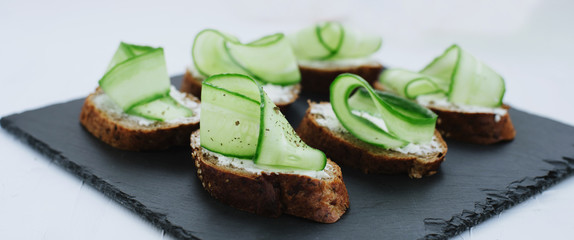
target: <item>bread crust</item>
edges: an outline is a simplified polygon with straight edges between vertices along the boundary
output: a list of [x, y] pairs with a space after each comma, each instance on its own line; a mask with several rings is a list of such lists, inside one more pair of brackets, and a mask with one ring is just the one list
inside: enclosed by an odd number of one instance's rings
[[[183, 77], [182, 82], [180, 87], [180, 91], [184, 92], [189, 93], [201, 99], [201, 95], [202, 81], [204, 80], [195, 76], [187, 69]], [[301, 90], [301, 85], [297, 84], [292, 92], [292, 98], [285, 102], [276, 102], [275, 104], [283, 111], [291, 104], [296, 101], [298, 97]]]
[[187, 69], [183, 77], [181, 85], [179, 90], [193, 95], [200, 99], [201, 99], [201, 97], [202, 79], [201, 79], [194, 77], [192, 73]]
[[384, 68], [380, 63], [371, 63], [358, 66], [342, 67], [320, 68], [301, 65], [298, 66], [301, 74], [301, 84], [304, 91], [329, 94], [331, 82], [339, 75], [345, 73], [350, 73], [358, 75], [365, 79], [369, 84], [373, 85], [378, 80], [380, 75]]
[[[516, 134], [515, 130], [508, 112], [497, 121], [495, 113], [476, 113], [452, 111], [446, 109], [434, 107], [427, 107], [438, 115], [437, 128], [441, 134], [446, 138], [472, 143], [485, 145], [492, 144], [503, 141], [508, 141], [513, 140]], [[511, 108], [506, 105], [501, 106], [507, 110]]]
[[[189, 135], [199, 128], [199, 121], [186, 124], [172, 124], [159, 122], [149, 126], [139, 126], [135, 123], [114, 116], [96, 106], [94, 99], [97, 95], [104, 93], [99, 89], [88, 96], [84, 102], [80, 115], [80, 122], [88, 132], [97, 138], [111, 146], [118, 149], [134, 151], [155, 150], [163, 150], [173, 146], [185, 146], [189, 144]], [[199, 100], [190, 95], [187, 96], [199, 104]]]
[[[303, 141], [310, 146], [323, 151], [326, 155], [339, 164], [358, 169], [365, 173], [386, 174], [402, 174], [406, 173], [412, 178], [419, 178], [435, 174], [446, 156], [447, 150], [447, 146], [445, 142], [437, 131], [435, 131], [435, 136], [441, 147], [441, 151], [438, 151], [431, 156], [423, 157], [411, 154], [405, 154], [380, 148], [361, 141], [349, 134], [334, 133], [328, 128], [320, 125], [316, 120], [316, 116], [310, 113], [311, 106], [307, 111], [297, 130], [297, 132]], [[310, 105], [315, 103], [309, 102]]]
[[328, 160], [327, 164], [331, 167], [330, 179], [318, 179], [303, 175], [268, 173], [255, 174], [220, 165], [209, 159], [214, 157], [202, 151], [199, 141], [199, 131], [195, 131], [191, 137], [192, 156], [197, 170], [197, 175], [206, 191], [213, 197], [224, 203], [241, 210], [269, 217], [277, 217], [283, 214], [287, 214], [304, 218], [323, 223], [333, 223], [340, 219], [349, 206], [349, 198], [346, 187], [343, 181], [341, 170], [334, 162]]

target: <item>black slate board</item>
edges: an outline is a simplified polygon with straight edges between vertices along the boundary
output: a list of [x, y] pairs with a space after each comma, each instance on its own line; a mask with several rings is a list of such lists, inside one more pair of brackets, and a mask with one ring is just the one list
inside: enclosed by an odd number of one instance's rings
[[[19, 137], [26, 143], [103, 193], [177, 238], [222, 239], [291, 239], [346, 238], [430, 239], [451, 237], [544, 189], [571, 174], [574, 163], [574, 127], [516, 110], [509, 111], [517, 131], [517, 138], [511, 142], [487, 146], [480, 146], [448, 141], [449, 150], [438, 174], [422, 179], [410, 179], [405, 175], [364, 175], [353, 169], [343, 169], [344, 179], [350, 195], [351, 209], [335, 224], [321, 224], [294, 217], [266, 218], [237, 210], [210, 198], [197, 179], [188, 148], [177, 148], [162, 152], [127, 152], [114, 149], [100, 142], [82, 128], [78, 120], [83, 98], [72, 101], [5, 117], [0, 121], [3, 128]], [[302, 95], [298, 101], [289, 108], [286, 115], [292, 124], [297, 125], [307, 107], [306, 98], [325, 99], [325, 96], [314, 96]], [[171, 79], [175, 86], [179, 86], [181, 75]]]

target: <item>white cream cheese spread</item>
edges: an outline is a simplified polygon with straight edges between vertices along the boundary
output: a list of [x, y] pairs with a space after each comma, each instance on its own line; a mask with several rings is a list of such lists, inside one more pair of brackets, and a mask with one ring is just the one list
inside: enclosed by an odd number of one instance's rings
[[442, 108], [446, 109], [450, 111], [455, 111], [469, 113], [490, 113], [494, 114], [495, 121], [498, 122], [501, 118], [503, 116], [507, 114], [507, 110], [501, 107], [495, 108], [457, 104], [449, 102], [446, 97], [438, 98], [434, 95], [421, 95], [416, 98], [417, 103], [423, 106], [428, 107], [433, 107]]
[[225, 156], [221, 154], [210, 151], [202, 147], [202, 152], [217, 158], [219, 165], [228, 166], [242, 170], [253, 174], [270, 173], [292, 174], [309, 176], [313, 178], [322, 179], [329, 178], [329, 174], [326, 172], [332, 170], [330, 165], [327, 164], [322, 171], [304, 170], [289, 170], [273, 168], [268, 166], [260, 165], [255, 164], [252, 160], [248, 159], [243, 159]]

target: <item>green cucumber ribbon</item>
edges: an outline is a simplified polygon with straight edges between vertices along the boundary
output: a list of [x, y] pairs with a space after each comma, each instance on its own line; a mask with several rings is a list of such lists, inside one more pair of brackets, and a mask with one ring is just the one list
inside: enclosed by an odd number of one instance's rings
[[[434, 134], [437, 115], [431, 111], [406, 99], [382, 92], [374, 90], [364, 79], [357, 75], [347, 73], [340, 75], [335, 79], [330, 88], [331, 93], [330, 100], [335, 114], [340, 122], [352, 135], [365, 142], [388, 149], [405, 146], [409, 143], [421, 143], [430, 142]], [[355, 113], [356, 112], [363, 112], [369, 115], [383, 120], [385, 125], [386, 129], [380, 127], [369, 120]]]
[[300, 82], [301, 78], [296, 59], [288, 42], [285, 38], [284, 34], [280, 33], [266, 36], [252, 42], [245, 44], [242, 43], [234, 36], [211, 29], [206, 29], [197, 34], [194, 41], [192, 49], [192, 56], [195, 67], [203, 76], [208, 77], [216, 74], [227, 73], [236, 73], [250, 76], [261, 82], [269, 83], [277, 85], [291, 85]]
[[422, 70], [418, 73], [402, 69], [391, 69], [387, 70], [381, 75], [380, 80], [381, 84], [397, 94], [410, 99], [414, 99], [421, 95], [433, 94], [437, 93], [444, 94], [450, 102], [458, 104], [471, 105], [489, 107], [498, 107], [502, 105], [502, 101], [505, 91], [505, 86], [504, 79], [493, 70], [457, 45], [452, 45], [440, 56], [436, 58]]
[[343, 25], [337, 22], [324, 22], [303, 29], [289, 36], [289, 39], [293, 48], [294, 52], [298, 59], [305, 60], [328, 60], [345, 59], [365, 57], [370, 55], [378, 51], [382, 44], [382, 37], [366, 33]]
[[186, 117], [193, 115], [192, 111], [180, 105], [173, 99], [169, 95], [171, 85], [167, 71], [163, 48], [156, 48], [125, 43], [121, 42], [110, 63], [105, 74], [99, 81], [99, 85], [104, 92], [126, 113], [158, 121], [170, 120], [175, 118]]
[[307, 145], [300, 139], [284, 116], [263, 90], [260, 84], [249, 76], [238, 74], [218, 74], [210, 77], [202, 82], [201, 129], [200, 134], [201, 146], [206, 149], [227, 156], [245, 159], [253, 159], [254, 163], [265, 166], [286, 169], [323, 170], [326, 164], [326, 158], [324, 153]]

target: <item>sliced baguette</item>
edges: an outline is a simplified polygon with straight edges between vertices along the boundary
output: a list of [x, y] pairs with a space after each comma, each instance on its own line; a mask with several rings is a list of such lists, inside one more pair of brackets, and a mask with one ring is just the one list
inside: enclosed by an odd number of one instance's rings
[[271, 172], [265, 171], [257, 173], [223, 162], [219, 158], [224, 156], [207, 151], [200, 146], [199, 130], [191, 134], [191, 142], [192, 154], [197, 170], [197, 175], [205, 189], [209, 192], [211, 196], [230, 206], [249, 212], [272, 217], [277, 217], [283, 214], [287, 214], [304, 218], [323, 223], [332, 223], [337, 221], [349, 207], [349, 197], [343, 181], [341, 170], [338, 165], [329, 160], [323, 174], [317, 178], [292, 172], [291, 173]]
[[331, 63], [327, 62], [323, 63], [319, 61], [308, 62], [304, 61], [299, 61], [299, 68], [301, 75], [301, 84], [304, 91], [319, 93], [329, 93], [330, 85], [337, 76], [344, 73], [350, 73], [358, 75], [365, 79], [371, 85], [377, 81], [384, 68], [381, 64], [375, 61], [368, 61], [361, 63], [347, 63], [343, 60], [338, 62]]
[[497, 143], [497, 142], [513, 140], [516, 134], [508, 111], [511, 107], [504, 105], [501, 107], [507, 111], [502, 115], [492, 112], [468, 112], [451, 108], [429, 105], [424, 105], [438, 115], [437, 126], [438, 131], [446, 138], [455, 140], [484, 145]]
[[[268, 95], [281, 110], [283, 110], [288, 106], [297, 100], [301, 87], [300, 83], [295, 85], [286, 87], [274, 86], [264, 86], [264, 90], [266, 91]], [[184, 74], [182, 82], [180, 87], [180, 91], [189, 93], [194, 95], [201, 99], [201, 93], [202, 81], [206, 78], [188, 69], [186, 69], [186, 73]], [[280, 92], [272, 92], [268, 91], [268, 87], [272, 87], [275, 89], [280, 89]]]
[[[420, 101], [419, 99], [418, 103], [430, 109], [438, 115], [437, 125], [437, 129], [443, 137], [450, 139], [477, 144], [482, 144], [486, 145], [504, 141], [509, 141], [515, 138], [516, 133], [509, 114], [507, 113], [511, 106], [505, 105], [498, 109], [485, 109], [480, 111], [472, 110], [472, 111], [453, 105], [449, 106], [443, 103], [437, 105], [432, 101]], [[376, 89], [385, 90], [384, 86], [377, 82], [374, 85]]]
[[356, 168], [366, 173], [402, 174], [406, 172], [410, 178], [418, 178], [435, 174], [443, 161], [447, 152], [447, 146], [437, 130], [430, 144], [423, 146], [428, 150], [420, 152], [415, 151], [412, 153], [405, 149], [401, 149], [402, 152], [395, 150], [387, 150], [364, 142], [358, 139], [341, 126], [333, 112], [330, 103], [319, 103], [309, 102], [309, 107], [297, 131], [302, 140], [310, 146], [321, 150], [329, 157], [339, 164]]
[[[152, 121], [130, 116], [122, 112], [120, 108], [112, 103], [99, 87], [95, 92], [91, 94], [86, 98], [81, 111], [80, 118], [80, 122], [88, 132], [97, 138], [111, 146], [119, 149], [135, 151], [152, 150], [162, 150], [174, 146], [185, 146], [189, 144], [189, 137], [191, 133], [199, 128], [199, 100], [191, 95], [185, 94], [186, 102], [193, 107], [194, 117], [187, 118], [181, 122], [164, 122]], [[146, 124], [139, 124], [143, 121]]]

